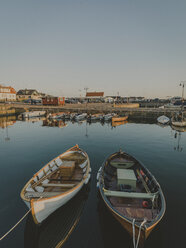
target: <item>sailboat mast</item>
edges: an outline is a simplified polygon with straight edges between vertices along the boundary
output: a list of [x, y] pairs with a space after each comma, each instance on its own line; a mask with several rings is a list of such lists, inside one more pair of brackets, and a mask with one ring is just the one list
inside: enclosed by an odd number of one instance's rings
[[184, 88], [186, 81], [181, 81], [180, 84], [181, 87], [182, 85], [182, 107], [181, 108], [183, 114], [184, 99]]

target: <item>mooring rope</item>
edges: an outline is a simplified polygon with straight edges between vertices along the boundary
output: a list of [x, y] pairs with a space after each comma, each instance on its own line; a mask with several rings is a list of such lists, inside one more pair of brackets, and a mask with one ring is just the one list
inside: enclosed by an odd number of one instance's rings
[[8, 231], [0, 238], [0, 242], [1, 241], [12, 231], [19, 225], [22, 221], [29, 213], [32, 209], [31, 207], [22, 218]]
[[133, 242], [134, 248], [138, 248], [139, 240], [140, 240], [141, 230], [143, 226], [146, 222], [147, 222], [146, 217], [140, 225], [137, 239], [137, 242], [135, 242], [135, 219], [133, 219], [132, 228], [133, 226]]
[[[27, 215], [31, 212], [32, 208], [30, 205], [30, 208], [20, 220], [8, 231], [0, 238], [0, 242], [1, 241], [12, 231], [20, 224]], [[38, 200], [44, 197], [42, 197], [42, 196], [38, 198]]]
[[136, 247], [135, 240], [135, 219], [133, 219], [132, 228], [133, 226], [133, 242], [134, 248]]

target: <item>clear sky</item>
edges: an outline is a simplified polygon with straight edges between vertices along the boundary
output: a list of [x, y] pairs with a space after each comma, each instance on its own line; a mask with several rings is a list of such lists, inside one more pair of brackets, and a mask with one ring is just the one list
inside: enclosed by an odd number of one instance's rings
[[17, 90], [21, 88], [34, 88], [40, 91], [56, 95], [75, 96], [84, 95], [84, 87], [88, 87], [92, 91], [104, 91], [106, 95], [116, 95], [118, 91], [120, 95], [127, 96], [165, 97], [166, 96], [181, 95], [181, 89], [178, 85], [181, 80], [186, 80], [186, 0], [83, 0], [0, 0], [0, 83], [11, 85]]

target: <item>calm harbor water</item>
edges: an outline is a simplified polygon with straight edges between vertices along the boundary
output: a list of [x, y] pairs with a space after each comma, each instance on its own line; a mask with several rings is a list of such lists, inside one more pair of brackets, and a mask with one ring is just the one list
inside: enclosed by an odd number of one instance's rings
[[92, 173], [91, 181], [87, 188], [74, 199], [65, 206], [61, 208], [44, 223], [41, 227], [36, 227], [33, 223], [30, 215], [6, 238], [0, 242], [0, 247], [5, 248], [16, 247], [23, 248], [60, 247], [62, 244], [62, 239], [72, 230], [71, 234], [67, 239], [63, 246], [65, 248], [101, 248], [103, 247], [132, 248], [132, 240], [126, 231], [115, 220], [105, 208], [98, 196], [96, 186], [96, 174], [104, 159], [112, 153], [121, 149], [131, 154], [141, 161], [152, 173], [160, 184], [164, 193], [166, 199], [167, 209], [163, 219], [151, 234], [145, 245], [146, 248], [166, 248], [185, 247], [186, 219], [186, 202], [185, 198], [186, 186], [186, 132], [177, 132], [169, 126], [163, 128], [155, 124], [147, 124], [127, 123], [123, 125], [112, 128], [110, 124], [94, 123], [90, 125], [85, 122], [80, 124], [68, 122], [66, 126], [61, 125], [62, 128], [47, 126], [45, 121], [41, 120], [37, 122], [23, 122], [21, 121], [11, 122], [6, 123], [11, 125], [6, 129], [6, 124], [1, 125], [0, 132], [0, 160], [1, 178], [0, 183], [1, 193], [0, 216], [0, 237], [21, 218], [27, 210], [25, 205], [20, 198], [20, 192], [22, 188], [31, 176], [35, 173], [50, 160], [70, 147], [77, 144], [87, 152], [91, 161]]

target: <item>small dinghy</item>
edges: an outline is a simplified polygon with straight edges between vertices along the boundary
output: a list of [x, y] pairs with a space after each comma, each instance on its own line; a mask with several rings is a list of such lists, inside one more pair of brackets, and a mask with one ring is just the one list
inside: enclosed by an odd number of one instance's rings
[[166, 116], [163, 115], [157, 118], [158, 123], [163, 124], [164, 125], [169, 123], [170, 121], [170, 119]]
[[102, 117], [101, 116], [101, 120], [108, 121], [112, 120], [112, 119], [114, 115], [112, 112], [111, 114], [107, 114]]
[[78, 121], [83, 120], [87, 117], [87, 113], [84, 113], [76, 115], [74, 119], [76, 120], [74, 121]]
[[152, 174], [138, 161], [135, 158], [124, 152], [120, 151], [113, 154], [107, 159], [98, 172], [97, 178], [98, 182], [97, 186], [98, 186], [101, 196], [106, 206], [114, 216], [129, 233], [133, 238], [134, 247], [142, 246], [152, 230], [162, 218], [165, 212], [166, 206], [164, 196], [160, 186]]
[[27, 183], [24, 187], [21, 192], [21, 197], [28, 207], [31, 208], [32, 215], [35, 223], [38, 224], [45, 220], [47, 217], [60, 207], [66, 203], [72, 198], [80, 191], [84, 184], [87, 184], [90, 178], [90, 162], [87, 153], [85, 152], [76, 145], [54, 159], [47, 164], [32, 177]]

